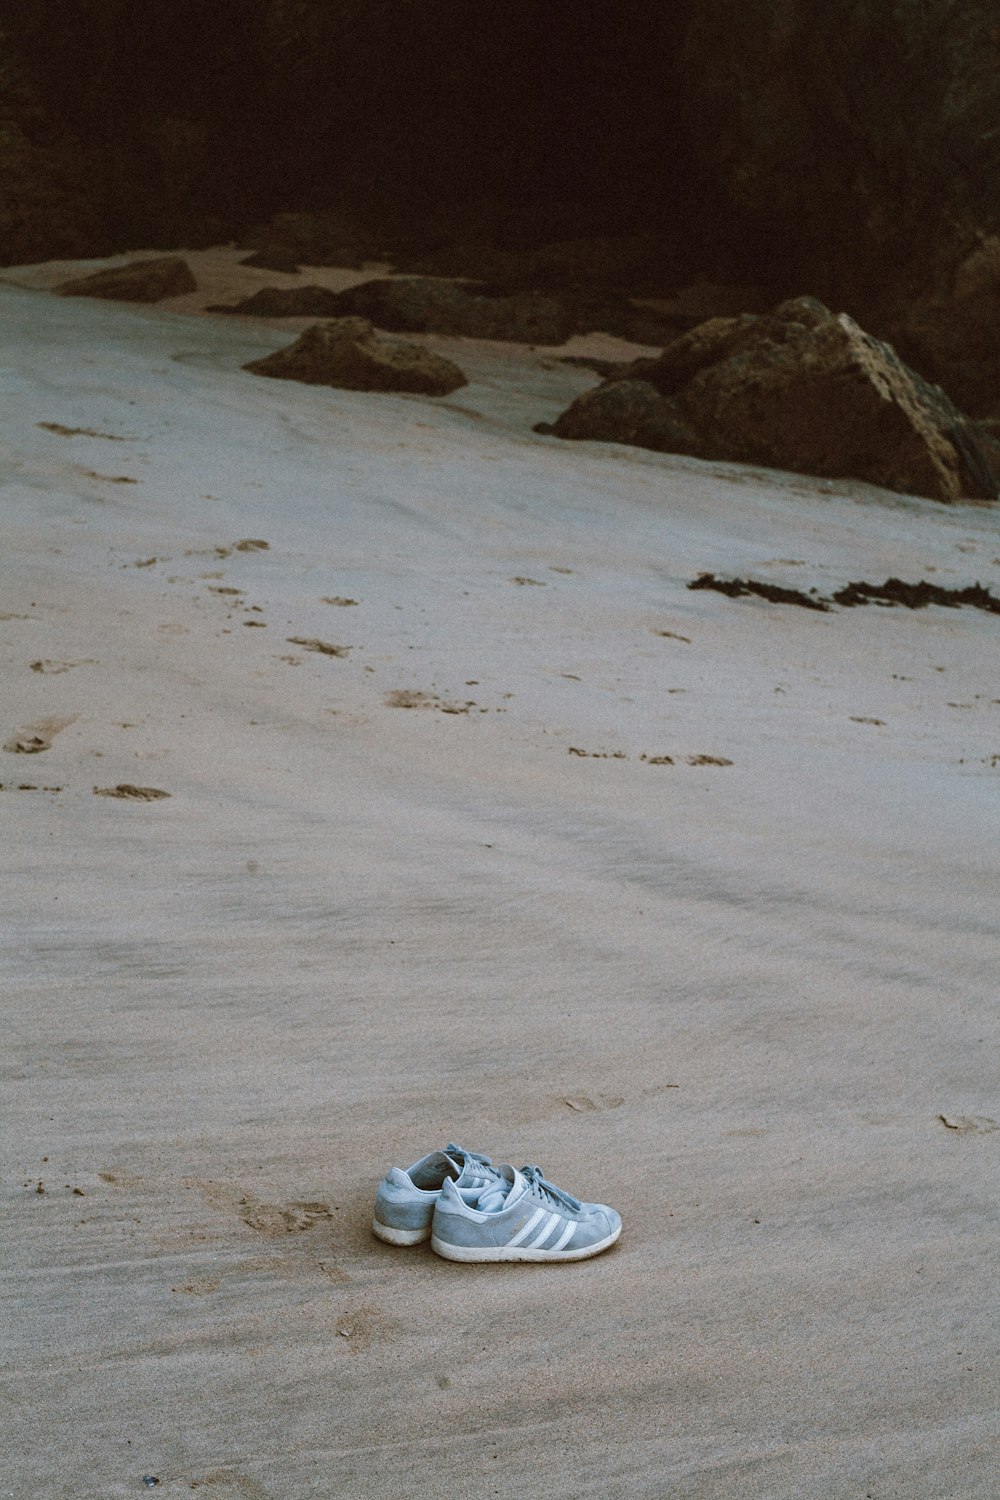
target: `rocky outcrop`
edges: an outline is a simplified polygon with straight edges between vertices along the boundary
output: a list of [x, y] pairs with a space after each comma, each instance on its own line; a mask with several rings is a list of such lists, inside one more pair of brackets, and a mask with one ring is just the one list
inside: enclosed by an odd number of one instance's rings
[[154, 259], [135, 261], [63, 283], [55, 289], [58, 295], [88, 297], [142, 303], [153, 303], [197, 290], [197, 283], [186, 261], [180, 257], [162, 257]]
[[1000, 59], [996, 8], [983, 0], [748, 0], [701, 0], [688, 11], [677, 72], [679, 107], [699, 195], [698, 227], [705, 263], [724, 275], [726, 260], [740, 273], [759, 265], [787, 284], [805, 282], [857, 315], [867, 326], [886, 326], [881, 315], [888, 305], [919, 292], [934, 282], [941, 249], [954, 239], [956, 224], [1000, 230]]
[[255, 269], [262, 269], [280, 272], [286, 274], [296, 274], [300, 269], [297, 255], [291, 250], [278, 245], [266, 247], [243, 258], [240, 263]]
[[[802, 298], [781, 305], [768, 315], [709, 320], [672, 343], [658, 359], [641, 360], [621, 373], [624, 377], [582, 395], [555, 423], [555, 436], [611, 440], [709, 458], [765, 465], [828, 477], [856, 478], [879, 486], [947, 502], [997, 497], [1000, 473], [991, 437], [962, 416], [942, 390], [923, 381], [885, 344], [875, 340], [846, 315], [834, 315], [814, 299]], [[673, 428], [680, 434], [675, 447], [670, 435]]]
[[0, 265], [26, 263], [55, 258], [71, 258], [106, 253], [110, 249], [98, 206], [87, 191], [92, 165], [78, 144], [67, 138], [32, 140], [17, 121], [0, 118]]
[[1000, 236], [985, 237], [961, 260], [944, 288], [916, 301], [894, 331], [894, 339], [909, 361], [929, 378], [944, 385], [973, 416], [1000, 416]]
[[277, 214], [265, 224], [249, 231], [242, 239], [256, 250], [255, 263], [265, 268], [280, 269], [299, 264], [317, 266], [360, 267], [364, 259], [376, 255], [379, 247], [377, 239], [352, 215], [342, 210], [330, 209], [322, 212], [286, 212]]
[[452, 362], [423, 347], [401, 341], [376, 339], [369, 319], [350, 317], [311, 326], [289, 347], [243, 367], [258, 375], [358, 391], [409, 392], [437, 396], [445, 395], [468, 383], [465, 376]]
[[335, 318], [340, 315], [338, 294], [319, 285], [293, 288], [265, 287], [237, 304], [211, 304], [205, 311], [275, 318], [306, 316]]
[[369, 318], [377, 326], [391, 331], [430, 332], [491, 340], [557, 345], [565, 342], [575, 328], [573, 312], [566, 299], [545, 293], [519, 292], [508, 295], [490, 295], [480, 284], [466, 284], [422, 278], [374, 279], [340, 293], [338, 303], [340, 315], [358, 315]]
[[468, 240], [458, 230], [438, 244], [405, 251], [396, 261], [398, 268], [430, 276], [478, 279], [513, 289], [566, 288], [634, 289], [656, 294], [675, 286], [681, 274], [675, 243], [661, 235], [598, 235], [556, 240], [521, 239], [529, 226], [515, 223], [513, 243], [510, 227], [501, 217], [485, 240]]
[[[0, 256], [100, 253], [120, 245], [190, 244], [235, 238], [274, 264], [358, 264], [392, 246], [412, 272], [474, 276], [524, 288], [596, 285], [662, 293], [700, 273], [715, 281], [766, 279], [773, 302], [787, 286], [810, 285], [869, 327], [886, 330], [885, 303], [926, 293], [954, 227], [1000, 233], [1000, 81], [996, 0], [620, 0], [555, 26], [542, 0], [477, 12], [475, 26], [453, 0], [394, 7], [365, 0], [231, 0], [206, 7], [179, 0], [142, 7], [129, 0], [63, 0], [59, 5], [0, 0], [0, 200]], [[90, 232], [108, 241], [100, 251], [80, 243]]]

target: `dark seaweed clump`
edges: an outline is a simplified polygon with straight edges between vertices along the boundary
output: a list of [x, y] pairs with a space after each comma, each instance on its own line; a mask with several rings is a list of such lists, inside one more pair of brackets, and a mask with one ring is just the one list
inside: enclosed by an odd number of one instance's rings
[[994, 614], [1000, 614], [1000, 600], [979, 583], [956, 589], [948, 589], [924, 580], [912, 584], [893, 577], [878, 585], [865, 582], [851, 582], [833, 594], [832, 598], [749, 579], [721, 579], [710, 573], [703, 573], [687, 585], [690, 590], [710, 589], [731, 598], [753, 595], [774, 603], [794, 605], [815, 611], [828, 612], [832, 602], [844, 607], [862, 606], [872, 602], [888, 607], [900, 605], [914, 610], [934, 605], [951, 608], [972, 607]]
[[966, 606], [980, 609], [995, 614], [1000, 614], [1000, 601], [979, 583], [959, 589], [950, 589], [922, 580], [917, 583], [907, 583], [893, 576], [880, 586], [863, 582], [849, 583], [833, 595], [833, 601], [845, 607], [864, 605], [872, 601], [889, 605], [901, 605], [911, 609], [924, 608], [933, 604], [951, 608]]
[[797, 590], [748, 579], [720, 579], [711, 573], [703, 573], [687, 585], [690, 590], [707, 589], [719, 592], [731, 598], [753, 595], [774, 603], [788, 604], [823, 612], [829, 611], [829, 603], [817, 596], [812, 596]]

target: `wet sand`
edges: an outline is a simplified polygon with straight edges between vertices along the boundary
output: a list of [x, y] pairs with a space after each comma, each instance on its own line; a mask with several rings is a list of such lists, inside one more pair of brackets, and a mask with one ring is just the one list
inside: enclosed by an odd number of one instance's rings
[[[998, 1394], [997, 798], [1000, 787], [1000, 620], [975, 609], [805, 609], [687, 588], [704, 571], [831, 595], [852, 580], [1000, 585], [997, 508], [942, 506], [861, 486], [533, 435], [596, 377], [558, 362], [564, 352], [626, 357], [633, 347], [599, 337], [556, 351], [427, 337], [471, 378], [447, 400], [345, 393], [252, 377], [241, 365], [291, 340], [310, 319], [263, 323], [196, 310], [290, 278], [234, 267], [234, 251], [191, 255], [200, 293], [156, 309], [49, 297], [41, 292], [80, 266], [4, 271], [5, 494], [0, 613], [5, 688], [0, 735], [6, 889], [3, 1198], [7, 1495], [81, 1499], [202, 1493], [214, 1500], [299, 1500], [307, 1495], [628, 1496], [980, 1500], [993, 1492], [1000, 1453]], [[560, 1185], [620, 1208], [625, 1232], [606, 1256], [571, 1266], [462, 1267], [378, 1243], [368, 1228], [377, 1178], [447, 1140], [543, 1168]], [[303, 272], [299, 282], [344, 285], [365, 273]]]

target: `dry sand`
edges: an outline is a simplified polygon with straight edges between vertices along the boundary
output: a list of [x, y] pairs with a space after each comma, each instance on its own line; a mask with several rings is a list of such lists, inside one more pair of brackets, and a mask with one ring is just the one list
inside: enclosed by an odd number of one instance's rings
[[[253, 378], [240, 369], [309, 322], [191, 316], [202, 304], [293, 279], [234, 267], [234, 252], [191, 255], [201, 293], [156, 309], [52, 298], [37, 290], [86, 267], [20, 268], [3, 285], [4, 532], [0, 618], [5, 684], [0, 751], [5, 882], [4, 1151], [5, 1449], [0, 1496], [108, 1500], [147, 1492], [233, 1500], [395, 1495], [940, 1500], [998, 1492], [997, 798], [1000, 791], [1000, 619], [973, 610], [859, 608], [822, 614], [685, 588], [703, 569], [821, 590], [892, 575], [1000, 587], [998, 514], [782, 474], [533, 436], [594, 378], [542, 351], [432, 338], [472, 382], [448, 401], [342, 393]], [[617, 1205], [625, 1232], [612, 1253], [571, 1267], [461, 1267], [375, 1242], [368, 1227], [376, 1179], [448, 1139], [544, 1169], [567, 1188]], [[361, 274], [306, 271], [299, 280], [343, 285]]]

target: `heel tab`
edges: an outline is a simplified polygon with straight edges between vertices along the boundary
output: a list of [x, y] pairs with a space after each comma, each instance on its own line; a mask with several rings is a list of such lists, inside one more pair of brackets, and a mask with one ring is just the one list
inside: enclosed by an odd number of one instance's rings
[[446, 1178], [442, 1186], [438, 1199], [438, 1207], [454, 1210], [457, 1206], [460, 1210], [466, 1206], [460, 1192], [452, 1178]]

